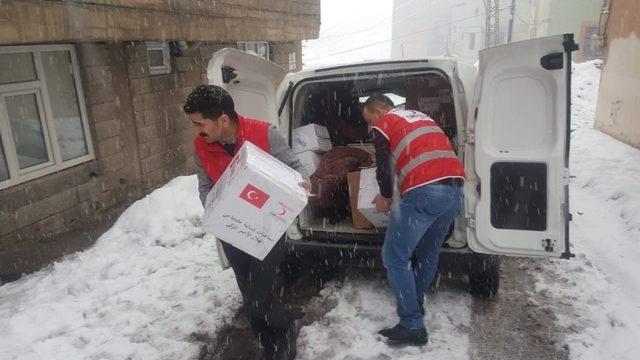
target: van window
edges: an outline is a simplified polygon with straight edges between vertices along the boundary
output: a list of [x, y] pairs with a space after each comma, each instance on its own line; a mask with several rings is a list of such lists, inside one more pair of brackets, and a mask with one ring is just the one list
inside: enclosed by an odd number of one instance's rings
[[491, 222], [493, 227], [500, 229], [523, 230], [543, 231], [547, 229], [547, 165], [543, 163], [529, 163], [499, 162], [493, 164], [491, 168]]

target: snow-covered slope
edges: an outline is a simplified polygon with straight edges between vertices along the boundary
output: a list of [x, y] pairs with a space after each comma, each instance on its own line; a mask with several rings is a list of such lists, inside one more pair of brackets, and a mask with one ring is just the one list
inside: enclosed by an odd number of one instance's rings
[[241, 302], [232, 271], [221, 271], [213, 240], [203, 238], [199, 223], [202, 215], [202, 209], [197, 196], [195, 176], [177, 178], [127, 209], [112, 228], [102, 236], [91, 249], [66, 258], [41, 271], [0, 287], [0, 359], [182, 359], [196, 357], [199, 346], [189, 341], [192, 332], [213, 332], [234, 315]]
[[[560, 324], [568, 330], [567, 340], [572, 359], [637, 359], [639, 349], [640, 325], [640, 151], [616, 140], [594, 129], [593, 125], [600, 71], [595, 66], [600, 63], [595, 61], [574, 65], [573, 100], [574, 122], [573, 126], [571, 158], [571, 211], [573, 215], [571, 240], [576, 258], [570, 261], [552, 261], [545, 269], [545, 274], [539, 275], [538, 289], [550, 293], [549, 307], [554, 308]], [[570, 306], [571, 312], [561, 311], [556, 305], [564, 303]]]

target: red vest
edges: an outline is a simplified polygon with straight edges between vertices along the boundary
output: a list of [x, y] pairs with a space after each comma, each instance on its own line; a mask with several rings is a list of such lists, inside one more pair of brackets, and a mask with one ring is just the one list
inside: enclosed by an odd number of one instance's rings
[[[219, 142], [211, 143], [207, 143], [205, 138], [197, 136], [194, 141], [196, 155], [198, 156], [201, 165], [212, 181], [216, 182], [220, 177], [231, 161], [232, 157]], [[270, 153], [270, 149], [268, 135], [270, 124], [266, 122], [245, 118], [238, 115], [239, 122], [238, 126], [237, 141], [233, 152], [234, 156], [246, 140], [249, 141], [268, 153]]]
[[389, 140], [394, 170], [398, 177], [398, 184], [402, 194], [416, 187], [447, 178], [464, 178], [465, 174], [463, 166], [452, 149], [449, 139], [438, 126], [436, 122], [426, 115], [417, 111], [407, 110], [394, 110], [379, 118], [373, 127], [379, 131]]

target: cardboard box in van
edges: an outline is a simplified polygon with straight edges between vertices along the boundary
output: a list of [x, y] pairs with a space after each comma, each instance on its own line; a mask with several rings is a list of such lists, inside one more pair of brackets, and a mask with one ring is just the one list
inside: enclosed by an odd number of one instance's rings
[[315, 124], [310, 124], [305, 126], [300, 127], [293, 130], [293, 139], [292, 141], [294, 154], [301, 153], [305, 151], [311, 151], [323, 153], [331, 149], [332, 145], [328, 131], [326, 127]]
[[360, 171], [355, 171], [347, 173], [348, 188], [349, 186], [350, 203], [352, 218], [352, 224], [353, 228], [358, 229], [370, 229], [374, 226], [357, 210], [358, 204], [358, 200], [360, 184]]
[[316, 170], [320, 163], [321, 155], [313, 151], [304, 151], [295, 155], [298, 156], [297, 157], [303, 166], [307, 171], [308, 175], [311, 176]]
[[203, 229], [209, 233], [260, 260], [266, 256], [307, 204], [307, 196], [304, 189], [298, 185], [302, 180], [302, 175], [251, 143], [245, 142], [207, 197], [203, 222]]
[[376, 167], [372, 168], [364, 169], [360, 171], [360, 182], [358, 198], [357, 209], [375, 228], [384, 228], [388, 226], [389, 222], [389, 214], [376, 212], [375, 206], [372, 202], [374, 199], [380, 192], [376, 177]]

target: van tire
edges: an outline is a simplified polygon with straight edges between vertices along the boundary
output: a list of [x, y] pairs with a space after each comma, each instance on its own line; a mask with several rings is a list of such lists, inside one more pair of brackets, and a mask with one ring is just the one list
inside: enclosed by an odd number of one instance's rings
[[491, 256], [493, 257], [485, 258], [473, 269], [471, 269], [468, 275], [469, 279], [468, 290], [472, 295], [482, 297], [494, 298], [499, 290], [500, 280], [500, 257], [496, 256]]

